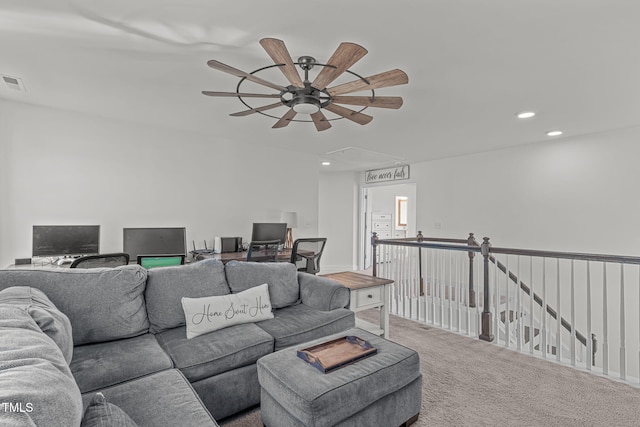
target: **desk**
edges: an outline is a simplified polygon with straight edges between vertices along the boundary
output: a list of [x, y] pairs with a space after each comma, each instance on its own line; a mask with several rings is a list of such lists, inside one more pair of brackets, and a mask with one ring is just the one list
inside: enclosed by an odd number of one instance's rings
[[375, 334], [380, 335], [387, 339], [389, 338], [389, 316], [390, 294], [390, 285], [393, 280], [376, 277], [350, 271], [321, 275], [335, 281], [350, 289], [350, 302], [349, 309], [356, 312], [372, 308], [380, 308], [380, 312], [379, 327], [356, 317], [356, 327], [366, 330]]
[[[246, 262], [248, 251], [242, 251], [244, 252], [239, 252], [219, 253], [215, 254], [211, 253], [198, 255], [195, 259], [197, 261], [205, 259], [216, 259], [220, 260], [225, 264], [231, 261], [235, 261]], [[290, 249], [283, 249], [282, 251], [278, 252], [277, 259], [282, 262], [289, 262], [291, 258], [292, 250]]]
[[37, 262], [39, 263], [24, 264], [18, 265], [12, 264], [5, 268], [8, 269], [17, 269], [40, 270], [44, 270], [51, 269], [49, 270], [69, 269], [70, 263], [65, 264], [61, 265], [57, 265], [56, 263], [47, 263]]
[[[246, 262], [247, 254], [247, 250], [242, 252], [218, 253], [202, 254], [195, 257], [194, 262], [205, 259], [216, 259], [220, 260], [225, 264], [231, 261], [235, 261]], [[30, 269], [54, 269], [69, 268], [70, 264], [63, 264], [61, 267], [54, 263], [52, 264], [48, 264], [36, 263], [38, 264], [12, 265], [6, 268], [13, 269], [17, 269], [21, 268]], [[284, 249], [277, 254], [278, 261], [285, 262], [289, 262], [291, 258], [292, 249]], [[135, 259], [129, 263], [132, 264], [136, 264]]]

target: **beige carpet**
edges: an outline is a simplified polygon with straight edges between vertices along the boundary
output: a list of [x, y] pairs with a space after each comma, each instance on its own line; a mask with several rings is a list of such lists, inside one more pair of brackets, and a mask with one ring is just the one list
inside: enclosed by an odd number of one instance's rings
[[[612, 380], [519, 353], [477, 340], [391, 316], [390, 336], [392, 340], [419, 351], [423, 378], [422, 412], [414, 427], [450, 426], [640, 426], [640, 389]], [[262, 427], [258, 408], [220, 424], [225, 427]], [[370, 317], [372, 313], [364, 313], [362, 317]]]

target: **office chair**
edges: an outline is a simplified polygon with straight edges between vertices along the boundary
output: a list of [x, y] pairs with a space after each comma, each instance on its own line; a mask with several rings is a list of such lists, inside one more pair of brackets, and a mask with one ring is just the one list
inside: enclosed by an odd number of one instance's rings
[[72, 262], [69, 268], [91, 268], [114, 267], [128, 264], [130, 256], [126, 253], [110, 253], [108, 254], [103, 254], [83, 256], [76, 259]]
[[184, 265], [185, 259], [185, 254], [166, 254], [160, 255], [154, 254], [156, 255], [137, 255], [137, 264], [138, 264], [147, 269], [158, 267], [171, 266]]
[[249, 245], [246, 261], [261, 262], [277, 262], [278, 250], [279, 245], [281, 244], [280, 240], [270, 240], [266, 241], [252, 241]]
[[320, 259], [322, 255], [324, 247], [326, 243], [327, 238], [303, 238], [295, 240], [293, 245], [290, 262], [297, 266], [298, 271], [306, 272], [312, 274], [317, 274], [320, 270]]

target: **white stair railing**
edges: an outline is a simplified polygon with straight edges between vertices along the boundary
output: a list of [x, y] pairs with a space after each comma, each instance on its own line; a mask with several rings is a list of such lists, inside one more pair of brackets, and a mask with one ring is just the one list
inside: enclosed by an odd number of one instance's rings
[[640, 258], [620, 256], [541, 251], [491, 247], [488, 237], [479, 246], [470, 234], [469, 239], [431, 239], [427, 238], [379, 240], [375, 236], [372, 240], [374, 250], [379, 254], [378, 263], [374, 264], [374, 275], [395, 280], [391, 287], [391, 313], [466, 335], [479, 338], [523, 352], [608, 376], [615, 377], [634, 385], [640, 385]]

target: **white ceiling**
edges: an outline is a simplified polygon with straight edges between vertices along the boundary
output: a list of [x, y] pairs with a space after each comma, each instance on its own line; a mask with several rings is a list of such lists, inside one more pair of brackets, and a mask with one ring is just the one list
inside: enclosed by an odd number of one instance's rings
[[[217, 138], [242, 141], [310, 153], [322, 160], [327, 152], [335, 152], [333, 170], [362, 170], [398, 161], [410, 163], [547, 140], [546, 131], [557, 128], [564, 130], [562, 138], [640, 125], [640, 20], [640, 0], [350, 0], [297, 1], [293, 0], [214, 1], [210, 0], [0, 0], [0, 74], [22, 78], [27, 92], [17, 92], [0, 85], [0, 98], [206, 134], [203, 143], [210, 143]], [[306, 54], [325, 62], [342, 40], [361, 44], [370, 53], [349, 69], [365, 77], [399, 67], [409, 75], [409, 85], [378, 89], [376, 95], [403, 96], [404, 104], [400, 110], [368, 109], [374, 120], [365, 127], [346, 120], [334, 121], [331, 129], [318, 133], [312, 123], [293, 123], [284, 129], [271, 129], [276, 120], [256, 114], [243, 118], [228, 115], [246, 109], [237, 99], [205, 97], [201, 90], [235, 91], [239, 78], [208, 68], [207, 60], [214, 59], [248, 72], [273, 64], [258, 42], [263, 36], [284, 39], [293, 59]], [[351, 157], [340, 160], [340, 151], [351, 146], [367, 154], [360, 163]], [[535, 110], [537, 117], [525, 121], [514, 118], [516, 111]], [[267, 79], [286, 85], [283, 75], [275, 74]], [[270, 99], [253, 101], [256, 107], [274, 102]]]

